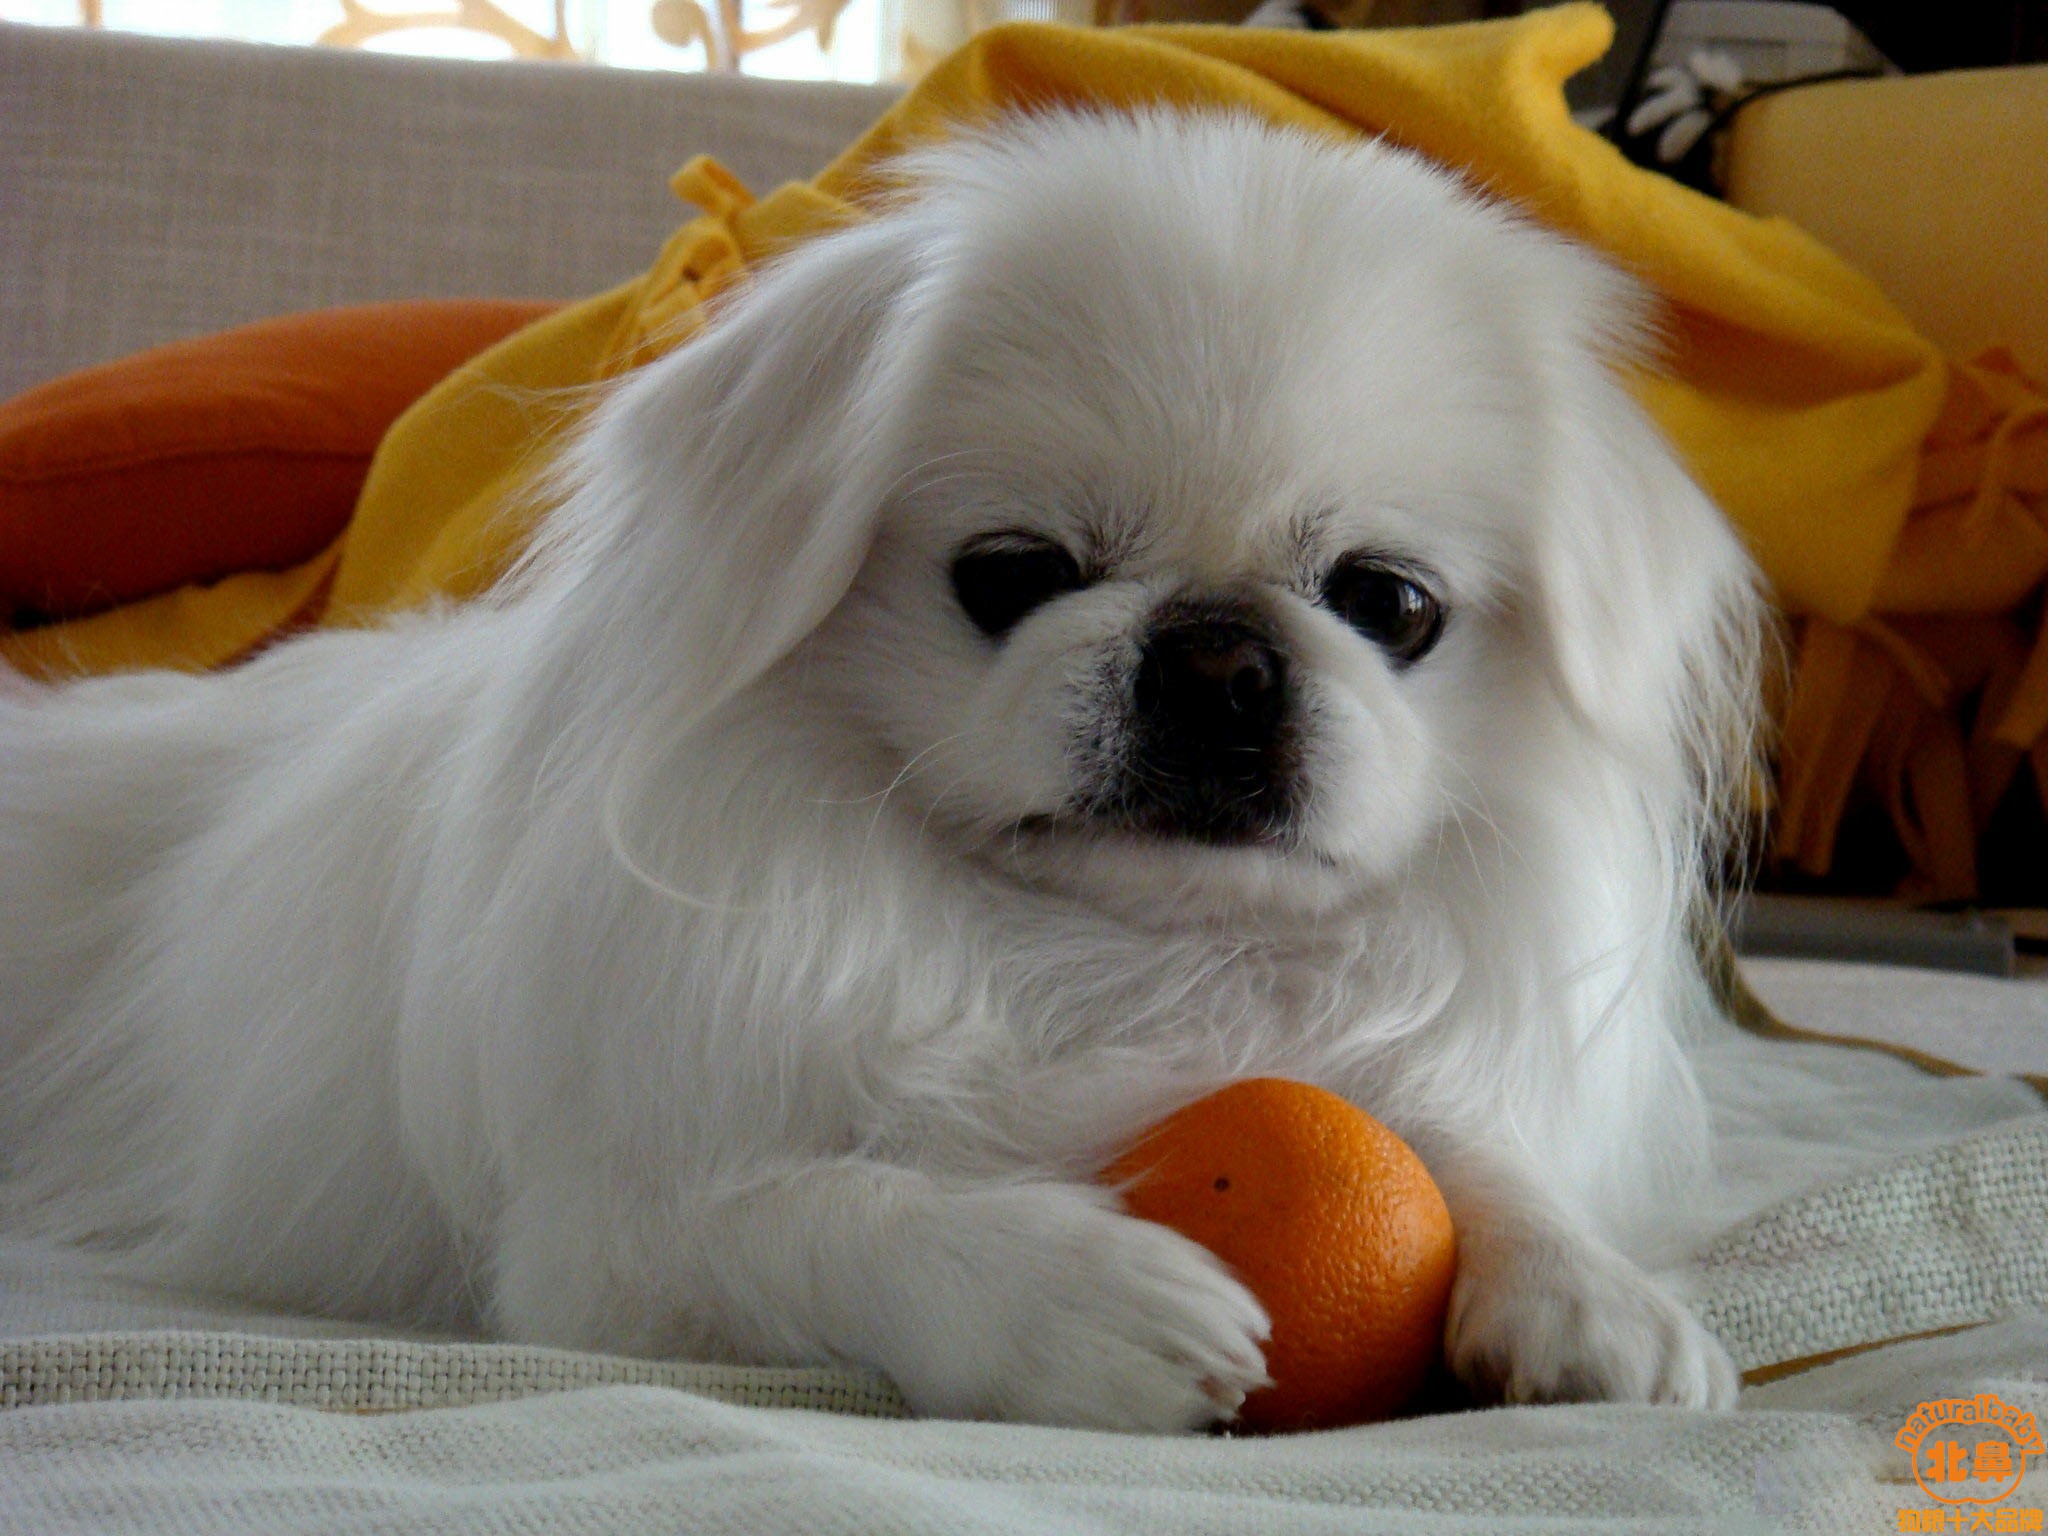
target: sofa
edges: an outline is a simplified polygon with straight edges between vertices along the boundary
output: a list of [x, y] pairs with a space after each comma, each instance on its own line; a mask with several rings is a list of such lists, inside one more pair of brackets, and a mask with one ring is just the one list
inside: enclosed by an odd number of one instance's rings
[[522, 63], [485, 66], [332, 50], [191, 42], [0, 23], [0, 251], [0, 399], [55, 375], [173, 340], [288, 311], [399, 298], [485, 296], [571, 299], [609, 287], [641, 271], [683, 214], [666, 181], [692, 152], [709, 150], [759, 189], [811, 174], [893, 100], [895, 89]]
[[[2048, 985], [1875, 966], [1770, 960], [1745, 967], [1760, 1003], [1697, 1047], [1723, 1150], [1711, 1239], [1673, 1266], [1677, 1283], [1747, 1372], [1734, 1414], [1573, 1405], [1476, 1410], [1296, 1437], [1175, 1440], [908, 1419], [890, 1383], [849, 1365], [787, 1370], [602, 1357], [258, 1311], [229, 1299], [152, 1290], [79, 1256], [0, 1236], [0, 1529], [229, 1531], [310, 1528], [472, 1530], [1315, 1531], [1892, 1531], [1930, 1504], [1893, 1436], [1922, 1400], [1985, 1393], [2048, 1417], [2048, 1114], [2030, 1075], [2048, 1074]], [[757, 189], [810, 173], [886, 106], [892, 91], [542, 65], [477, 65], [0, 26], [0, 395], [145, 347], [290, 310], [430, 295], [573, 298], [631, 277], [682, 217], [666, 181], [690, 154], [711, 151]], [[2038, 1510], [2048, 1489], [2037, 1475], [2005, 1503]]]

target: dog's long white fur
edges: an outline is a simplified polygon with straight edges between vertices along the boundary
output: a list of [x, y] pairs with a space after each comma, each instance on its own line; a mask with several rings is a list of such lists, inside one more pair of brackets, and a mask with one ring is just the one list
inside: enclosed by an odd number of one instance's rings
[[[1448, 1344], [1462, 1375], [1506, 1396], [1727, 1402], [1727, 1357], [1645, 1270], [1703, 1165], [1705, 1126], [1681, 1045], [1706, 1006], [1692, 945], [1750, 748], [1760, 608], [1741, 548], [1622, 389], [1643, 303], [1626, 278], [1397, 152], [1164, 113], [1024, 119], [923, 156], [892, 211], [779, 262], [695, 340], [619, 384], [578, 439], [531, 560], [490, 600], [289, 642], [218, 676], [129, 675], [0, 695], [0, 1075], [7, 1221], [95, 1249], [129, 1272], [337, 1314], [485, 1326], [541, 1343], [765, 1361], [857, 1360], [889, 1370], [922, 1410], [1163, 1430], [1226, 1414], [1261, 1375], [1259, 1306], [1191, 1244], [1120, 1214], [1087, 1174], [1159, 1113], [1237, 1075], [1287, 1073], [1342, 1090], [1412, 1139], [1450, 1197], [1463, 1255]], [[1186, 845], [1034, 821], [1112, 759], [1118, 671], [1162, 596], [1228, 588], [1272, 612], [1304, 701], [1301, 837], [1286, 849]], [[1016, 523], [1094, 543], [1105, 576], [991, 643], [952, 604], [945, 560], [968, 532]], [[1446, 581], [1452, 614], [1438, 651], [1402, 670], [1321, 607], [1297, 571], [1348, 544], [1418, 557]]]

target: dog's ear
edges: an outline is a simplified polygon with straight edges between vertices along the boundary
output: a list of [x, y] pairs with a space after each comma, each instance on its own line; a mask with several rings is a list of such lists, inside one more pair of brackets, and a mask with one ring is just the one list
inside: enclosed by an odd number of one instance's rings
[[[901, 215], [826, 237], [778, 262], [726, 303], [699, 336], [625, 378], [599, 407], [567, 458], [563, 504], [551, 521], [552, 563], [569, 577], [583, 629], [604, 629], [615, 641], [579, 647], [652, 678], [689, 713], [700, 714], [744, 688], [807, 635], [844, 595], [865, 558], [888, 481], [890, 407], [902, 397], [912, 343], [904, 303], [915, 266], [916, 233]], [[620, 657], [620, 643], [642, 648], [638, 657]]]
[[1677, 770], [1723, 781], [1739, 773], [1752, 742], [1764, 614], [1757, 574], [1740, 541], [1620, 379], [1639, 351], [1636, 322], [1641, 298], [1628, 280], [1575, 249], [1547, 253], [1573, 269], [1549, 289], [1579, 294], [1583, 303], [1553, 308], [1544, 359], [1546, 407], [1556, 413], [1544, 433], [1547, 457], [1534, 553], [1538, 622], [1556, 682], [1575, 713], [1612, 746], [1643, 764], [1662, 761]]

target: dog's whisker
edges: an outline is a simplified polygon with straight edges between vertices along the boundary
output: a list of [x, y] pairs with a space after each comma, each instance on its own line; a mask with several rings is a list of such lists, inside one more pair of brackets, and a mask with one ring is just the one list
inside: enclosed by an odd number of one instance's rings
[[[827, 802], [851, 805], [874, 801], [874, 810], [868, 821], [856, 862], [856, 871], [864, 870], [873, 841], [892, 795], [912, 778], [923, 761], [945, 747], [980, 734], [973, 728], [967, 728], [934, 741], [905, 762], [884, 788], [874, 794], [851, 801]], [[930, 811], [920, 826], [920, 834], [925, 831]]]
[[850, 797], [816, 797], [812, 803], [823, 805], [860, 805], [875, 801], [886, 801], [896, 790], [913, 776], [924, 759], [945, 747], [978, 733], [975, 728], [968, 728], [941, 737], [930, 743], [908, 759], [886, 785], [865, 795]]

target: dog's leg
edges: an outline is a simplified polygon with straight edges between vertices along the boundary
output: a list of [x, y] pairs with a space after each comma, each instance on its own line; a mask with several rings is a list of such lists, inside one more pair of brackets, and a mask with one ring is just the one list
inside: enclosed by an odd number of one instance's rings
[[1120, 1214], [1106, 1192], [1055, 1183], [948, 1184], [914, 1171], [863, 1161], [810, 1164], [732, 1192], [627, 1208], [574, 1178], [531, 1191], [508, 1211], [495, 1290], [496, 1317], [506, 1333], [538, 1342], [645, 1352], [724, 1353], [727, 1357], [800, 1363], [855, 1361], [885, 1370], [919, 1413], [1158, 1432], [1192, 1429], [1227, 1418], [1265, 1377], [1259, 1344], [1268, 1326], [1259, 1304], [1205, 1251], [1164, 1228]]
[[1511, 1401], [1609, 1401], [1657, 1403], [1699, 1408], [1732, 1407], [1739, 1380], [1725, 1349], [1660, 1282], [1551, 1197], [1530, 1171], [1501, 1156], [1461, 1149], [1423, 1153], [1451, 1208], [1460, 1251], [1446, 1333], [1446, 1352], [1453, 1371], [1469, 1386], [1489, 1398]]

